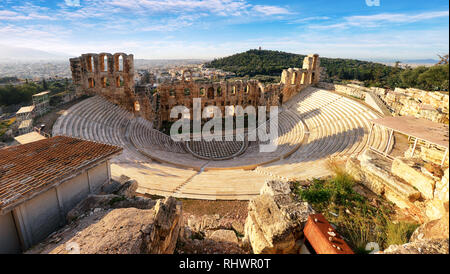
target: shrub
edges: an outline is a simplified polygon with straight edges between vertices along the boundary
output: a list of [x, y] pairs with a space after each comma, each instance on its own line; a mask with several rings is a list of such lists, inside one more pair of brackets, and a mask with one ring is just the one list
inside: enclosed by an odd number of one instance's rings
[[395, 223], [388, 221], [386, 227], [386, 244], [387, 246], [392, 245], [400, 245], [408, 242], [411, 236], [418, 226], [419, 225], [415, 223], [405, 222], [401, 222]]
[[367, 243], [374, 242], [378, 244], [382, 250], [393, 244], [402, 244], [407, 242], [414, 230], [419, 225], [412, 223], [399, 222], [394, 224], [391, 220], [394, 212], [393, 205], [379, 198], [377, 198], [381, 205], [377, 207], [372, 205], [367, 198], [357, 193], [354, 189], [355, 184], [354, 179], [339, 168], [334, 168], [335, 176], [327, 180], [322, 180], [314, 179], [308, 188], [301, 188], [299, 183], [294, 184], [296, 194], [304, 200], [309, 202], [316, 211], [321, 213], [332, 223], [336, 225], [338, 231], [346, 240], [355, 253], [368, 253], [365, 249]]

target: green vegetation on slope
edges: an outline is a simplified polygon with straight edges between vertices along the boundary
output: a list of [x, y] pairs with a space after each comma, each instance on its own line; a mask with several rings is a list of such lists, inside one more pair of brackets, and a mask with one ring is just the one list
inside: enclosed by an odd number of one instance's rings
[[40, 83], [28, 82], [23, 84], [17, 85], [10, 85], [0, 86], [0, 106], [3, 105], [10, 106], [8, 105], [26, 104], [30, 104], [32, 101], [32, 95], [36, 94], [40, 92], [50, 90], [52, 95], [68, 90], [69, 83], [68, 78], [64, 80], [53, 80], [55, 81], [44, 80]]
[[[414, 69], [410, 68], [405, 69], [372, 62], [348, 59], [321, 58], [321, 66], [325, 68], [329, 79], [336, 82], [348, 80], [356, 80], [363, 81], [366, 86], [389, 87], [389, 88], [402, 87], [410, 87], [428, 90], [448, 90], [448, 81], [449, 73], [448, 64], [440, 65], [429, 67], [422, 66]], [[277, 51], [261, 50], [249, 50], [249, 51], [214, 60], [206, 65], [207, 67], [219, 69], [236, 73], [238, 77], [248, 76], [253, 77], [257, 75], [279, 76], [283, 69], [294, 67], [302, 67], [303, 61], [305, 55], [294, 54]]]
[[2, 137], [9, 128], [16, 120], [15, 116], [14, 118], [13, 118], [6, 120], [0, 121], [0, 137]]

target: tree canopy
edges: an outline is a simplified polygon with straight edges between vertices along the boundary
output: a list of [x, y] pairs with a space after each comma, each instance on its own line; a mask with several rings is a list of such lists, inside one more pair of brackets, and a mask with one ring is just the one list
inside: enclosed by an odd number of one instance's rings
[[[330, 58], [321, 58], [321, 66], [325, 68], [329, 79], [334, 82], [349, 80], [355, 80], [362, 81], [367, 86], [386, 87], [390, 88], [401, 87], [405, 88], [410, 87], [429, 90], [448, 90], [448, 64], [440, 64], [429, 67], [422, 66], [415, 68], [401, 68], [398, 61], [397, 66], [389, 66], [384, 64], [352, 59]], [[262, 75], [269, 76], [279, 76], [283, 69], [294, 67], [302, 67], [303, 61], [305, 55], [287, 53], [279, 51], [259, 50], [249, 50], [249, 51], [218, 59], [212, 61], [206, 65], [207, 67], [219, 69], [236, 73], [238, 77]]]

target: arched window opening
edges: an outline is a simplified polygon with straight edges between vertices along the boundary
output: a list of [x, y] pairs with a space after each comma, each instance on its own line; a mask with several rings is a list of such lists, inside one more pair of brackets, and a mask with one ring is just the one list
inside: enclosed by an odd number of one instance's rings
[[115, 58], [114, 62], [115, 64], [115, 71], [123, 71], [124, 63], [123, 56], [121, 55], [116, 55]]
[[175, 95], [175, 90], [174, 89], [170, 89], [169, 94], [169, 96], [174, 97]]
[[116, 79], [116, 87], [122, 87], [123, 85], [123, 77], [121, 76], [117, 76]]
[[222, 92], [221, 87], [218, 87], [217, 90], [217, 96], [220, 96], [218, 97], [222, 96]]
[[94, 61], [92, 56], [88, 56], [86, 62], [87, 60], [87, 68], [88, 72], [94, 72]]
[[205, 90], [202, 86], [202, 88], [200, 88], [200, 96], [204, 96], [205, 94]]
[[107, 72], [108, 68], [108, 59], [106, 55], [102, 55], [101, 57], [100, 55], [100, 60], [99, 60], [102, 73], [103, 72]]
[[95, 82], [93, 78], [89, 78], [88, 80], [89, 84], [89, 88], [94, 88], [95, 86]]
[[190, 89], [189, 88], [185, 88], [184, 90], [184, 94], [185, 96], [189, 96], [190, 94]]
[[214, 99], [214, 88], [212, 87], [211, 86], [208, 90], [208, 91], [207, 95], [208, 99]]
[[232, 94], [236, 94], [237, 90], [236, 86], [233, 86], [232, 90]]
[[301, 83], [302, 85], [305, 84], [306, 77], [306, 73], [304, 73], [306, 72], [302, 73]]
[[102, 87], [105, 88], [106, 88], [110, 86], [109, 79], [107, 77], [103, 77], [102, 80]]

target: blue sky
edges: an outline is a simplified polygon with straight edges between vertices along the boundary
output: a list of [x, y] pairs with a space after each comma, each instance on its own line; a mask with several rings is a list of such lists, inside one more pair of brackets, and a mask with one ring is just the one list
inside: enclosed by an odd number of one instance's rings
[[[323, 56], [375, 60], [436, 59], [436, 54], [447, 54], [449, 47], [449, 2], [438, 0], [380, 0], [378, 7], [375, 0], [301, 0], [279, 1], [255, 0], [70, 0], [50, 1], [38, 0], [22, 1], [0, 0], [0, 51], [17, 47], [73, 56], [88, 52], [120, 52], [133, 53], [136, 58], [154, 59], [207, 58], [221, 57], [259, 47], [296, 53], [317, 53]], [[374, 2], [371, 6], [366, 2]]]

